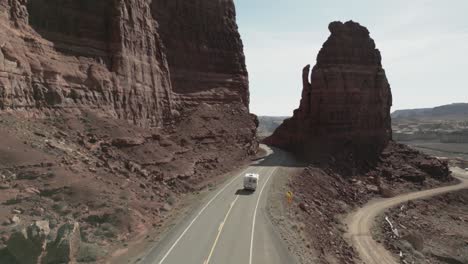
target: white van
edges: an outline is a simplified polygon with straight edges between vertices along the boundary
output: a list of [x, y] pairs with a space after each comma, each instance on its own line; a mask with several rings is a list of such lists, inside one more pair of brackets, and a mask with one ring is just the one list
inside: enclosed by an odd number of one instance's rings
[[259, 177], [259, 175], [254, 173], [246, 173], [244, 177], [244, 189], [247, 190], [255, 191], [256, 190]]

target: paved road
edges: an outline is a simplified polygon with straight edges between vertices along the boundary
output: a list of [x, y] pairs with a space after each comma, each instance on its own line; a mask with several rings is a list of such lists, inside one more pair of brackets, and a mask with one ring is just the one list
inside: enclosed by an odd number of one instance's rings
[[[275, 264], [294, 263], [282, 241], [274, 230], [270, 221], [265, 212], [266, 199], [271, 181], [273, 177], [287, 177], [287, 175], [281, 175], [277, 172], [280, 165], [286, 157], [285, 153], [278, 150], [273, 153], [269, 150], [271, 155], [256, 164], [252, 165], [220, 187], [190, 216], [178, 226], [161, 242], [152, 249], [139, 263], [166, 264], [198, 263], [203, 264], [236, 264], [240, 263], [257, 264]], [[243, 192], [243, 175], [249, 172], [256, 173], [260, 175], [257, 191], [253, 193]]]
[[460, 169], [453, 169], [454, 175], [461, 180], [461, 183], [457, 185], [406, 194], [389, 199], [383, 199], [374, 201], [361, 208], [349, 216], [346, 221], [349, 229], [347, 235], [350, 239], [355, 249], [358, 251], [361, 258], [366, 264], [394, 264], [399, 263], [382, 245], [373, 240], [370, 231], [376, 217], [387, 209], [408, 201], [424, 198], [468, 188], [468, 173]]

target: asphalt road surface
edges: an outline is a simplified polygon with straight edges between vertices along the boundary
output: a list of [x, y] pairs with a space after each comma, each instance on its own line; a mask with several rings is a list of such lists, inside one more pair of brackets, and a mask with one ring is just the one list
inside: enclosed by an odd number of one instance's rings
[[[144, 256], [139, 263], [163, 264], [190, 264], [194, 263], [205, 264], [237, 264], [241, 263], [252, 264], [274, 264], [295, 263], [281, 239], [274, 229], [265, 211], [266, 201], [272, 179], [276, 177], [287, 177], [287, 175], [280, 175], [277, 171], [286, 158], [286, 153], [277, 150], [273, 153], [270, 149], [270, 155], [265, 159], [253, 164], [217, 189], [189, 216], [177, 226], [159, 243]], [[259, 173], [259, 180], [257, 189], [254, 193], [243, 191], [243, 177], [245, 173]]]
[[387, 209], [410, 200], [420, 199], [468, 188], [468, 173], [460, 169], [453, 169], [454, 174], [461, 182], [460, 184], [452, 186], [444, 187], [401, 195], [390, 199], [383, 199], [374, 201], [361, 208], [349, 216], [346, 221], [349, 229], [347, 235], [363, 261], [368, 264], [394, 264], [399, 263], [396, 258], [381, 245], [372, 238], [370, 230], [377, 216]]

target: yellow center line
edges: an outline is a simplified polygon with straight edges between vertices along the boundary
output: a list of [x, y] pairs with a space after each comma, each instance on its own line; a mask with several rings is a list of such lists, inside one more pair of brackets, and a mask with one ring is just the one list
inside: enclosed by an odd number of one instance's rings
[[218, 229], [218, 233], [213, 245], [211, 249], [210, 253], [208, 257], [205, 261], [204, 264], [208, 264], [213, 254], [215, 248], [217, 244], [225, 223], [228, 218], [231, 211], [237, 201], [240, 196], [238, 194], [235, 199], [231, 204], [229, 209], [224, 219], [221, 223]]

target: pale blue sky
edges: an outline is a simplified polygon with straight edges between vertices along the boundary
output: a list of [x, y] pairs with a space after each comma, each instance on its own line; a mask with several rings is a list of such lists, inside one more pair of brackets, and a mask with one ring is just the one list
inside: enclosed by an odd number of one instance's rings
[[250, 77], [251, 111], [259, 115], [291, 115], [293, 110], [298, 107], [301, 93], [301, 69], [307, 64], [315, 64], [317, 54], [323, 43], [329, 37], [328, 24], [336, 20], [344, 21], [353, 20], [368, 28], [382, 54], [384, 67], [391, 85], [394, 98], [393, 110], [409, 108], [429, 107], [456, 102], [468, 102], [468, 0], [393, 0], [389, 1], [375, 0], [236, 0], [237, 18], [244, 45]]

